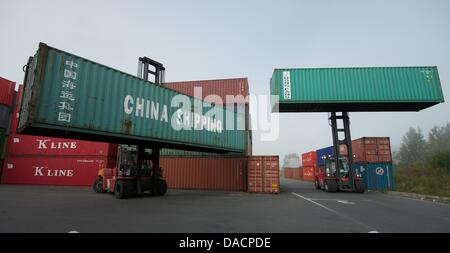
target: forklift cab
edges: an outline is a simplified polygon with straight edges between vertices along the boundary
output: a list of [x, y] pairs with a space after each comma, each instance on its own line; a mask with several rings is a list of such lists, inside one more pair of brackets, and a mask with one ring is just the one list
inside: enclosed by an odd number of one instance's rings
[[119, 177], [132, 177], [137, 175], [137, 158], [136, 151], [133, 151], [129, 149], [124, 148], [120, 148], [117, 158], [116, 163], [118, 169], [116, 171], [116, 176]]
[[348, 178], [350, 175], [350, 167], [347, 159], [343, 157], [340, 157], [338, 161], [339, 163], [338, 167], [340, 168], [340, 173], [336, 173], [336, 163], [334, 162], [334, 158], [330, 157], [326, 157], [328, 158], [325, 158], [325, 172], [328, 178], [329, 177], [333, 177], [338, 178], [340, 174], [340, 178]]
[[[329, 156], [327, 157], [323, 157], [325, 162], [325, 167], [323, 172], [317, 174], [315, 180], [314, 184], [316, 189], [322, 189], [328, 192], [345, 191], [351, 191], [360, 193], [364, 193], [365, 187], [361, 179], [361, 176], [356, 170], [352, 169], [346, 157], [340, 157], [337, 164], [334, 157]], [[340, 170], [338, 172], [336, 167]]]
[[148, 154], [144, 154], [143, 160], [142, 160], [140, 168], [138, 168], [138, 160], [137, 162], [138, 157], [136, 149], [129, 148], [124, 145], [121, 145], [116, 162], [118, 169], [116, 173], [116, 177], [137, 177], [135, 176], [144, 177], [151, 177], [151, 166], [148, 165], [151, 161]]

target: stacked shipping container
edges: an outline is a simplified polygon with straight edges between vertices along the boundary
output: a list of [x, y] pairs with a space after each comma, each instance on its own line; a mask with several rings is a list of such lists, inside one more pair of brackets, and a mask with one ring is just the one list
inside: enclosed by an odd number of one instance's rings
[[[20, 101], [17, 101], [10, 134], [8, 139], [7, 158], [4, 166], [5, 170], [3, 174], [2, 183], [23, 184], [68, 185], [90, 186], [97, 176], [98, 168], [115, 166], [115, 158], [118, 145], [26, 135], [20, 135], [16, 133]], [[161, 166], [163, 170], [163, 177], [168, 182], [168, 188], [234, 191], [247, 191], [247, 187], [250, 192], [279, 193], [279, 164], [278, 157], [250, 157], [252, 148], [251, 142], [250, 117], [248, 110], [248, 102], [244, 100], [243, 104], [236, 103], [235, 108], [245, 108], [247, 148], [246, 152], [238, 155], [218, 154], [166, 149], [161, 152]], [[164, 84], [168, 87], [188, 95], [193, 95], [193, 87], [203, 87], [203, 98], [209, 95], [218, 95], [225, 101], [227, 95], [242, 95], [245, 99], [248, 95], [248, 82], [246, 78], [235, 79], [170, 83]], [[248, 172], [254, 173], [249, 177]]]
[[352, 146], [354, 167], [360, 171], [363, 177], [366, 186], [368, 190], [394, 190], [394, 182], [392, 160], [390, 141], [389, 137], [364, 137], [353, 141], [352, 142]]
[[[245, 111], [246, 143], [246, 151], [241, 154], [218, 154], [178, 150], [164, 149], [161, 152], [161, 165], [164, 177], [167, 181], [169, 188], [188, 189], [217, 190], [246, 191], [247, 187], [247, 182], [252, 182], [247, 173], [250, 165], [249, 161], [256, 158], [251, 157], [252, 151], [252, 138], [250, 126], [250, 119], [248, 99], [249, 91], [247, 78], [238, 78], [234, 79], [209, 80], [165, 83], [164, 86], [184, 94], [196, 97], [215, 104], [234, 107], [238, 111]], [[263, 192], [268, 191], [264, 187], [260, 188], [253, 188], [248, 190], [254, 192], [259, 189]], [[230, 97], [238, 97], [238, 100], [232, 101], [226, 99]], [[201, 88], [201, 93], [196, 93], [200, 90], [197, 88]]]
[[4, 78], [0, 77], [0, 177], [1, 177], [6, 148], [7, 141], [7, 137], [9, 129], [10, 121], [14, 104], [15, 87], [15, 83]]
[[[11, 130], [7, 139], [6, 157], [4, 161], [1, 182], [8, 184], [26, 184], [59, 185], [90, 186], [97, 177], [99, 168], [114, 166], [117, 149], [117, 145], [105, 143], [83, 141], [27, 135], [21, 135], [16, 133], [18, 118], [18, 109], [21, 99], [17, 99], [11, 123]], [[19, 98], [23, 89], [19, 89]]]
[[[245, 133], [246, 149], [244, 153], [236, 156], [245, 156], [252, 155], [252, 134], [250, 125], [249, 100], [248, 102], [249, 91], [248, 78], [235, 78], [233, 79], [205, 80], [199, 81], [194, 81], [172, 82], [164, 83], [164, 86], [177, 92], [203, 100], [211, 104], [222, 105], [228, 108], [234, 108], [234, 110], [245, 114]], [[178, 150], [163, 149], [160, 154], [163, 156], [223, 156], [225, 155], [217, 155], [208, 153]]]
[[306, 181], [313, 181], [315, 178], [315, 173], [317, 165], [316, 162], [317, 160], [316, 155], [317, 157], [316, 151], [311, 151], [301, 155], [302, 159], [302, 179]]
[[[361, 172], [367, 189], [370, 190], [392, 190], [394, 185], [391, 150], [389, 137], [364, 137], [352, 141], [352, 147], [354, 168]], [[333, 148], [331, 146], [317, 150], [317, 163], [318, 169], [325, 167], [324, 157], [333, 155]], [[348, 155], [347, 150], [345, 145], [341, 145], [340, 150], [340, 154], [344, 156]]]
[[354, 163], [391, 163], [392, 161], [390, 143], [389, 137], [364, 137], [359, 139], [352, 141], [352, 149], [354, 157], [353, 160]]
[[14, 97], [15, 93], [15, 82], [8, 80], [4, 78], [0, 77], [0, 104], [3, 105], [9, 106], [13, 104]]

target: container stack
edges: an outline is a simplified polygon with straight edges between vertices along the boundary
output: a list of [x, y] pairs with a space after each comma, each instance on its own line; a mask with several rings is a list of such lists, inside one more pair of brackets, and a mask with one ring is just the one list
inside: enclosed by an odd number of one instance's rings
[[[231, 109], [241, 113], [245, 116], [246, 150], [243, 154], [219, 154], [189, 151], [166, 149], [161, 150], [161, 166], [163, 169], [163, 176], [167, 183], [169, 188], [178, 189], [224, 190], [237, 191], [244, 191], [248, 190], [254, 192], [276, 192], [276, 190], [271, 190], [264, 184], [272, 180], [275, 183], [275, 177], [270, 170], [259, 170], [258, 166], [254, 166], [252, 172], [257, 173], [250, 176], [248, 166], [250, 166], [249, 161], [253, 159], [259, 159], [259, 157], [252, 158], [252, 134], [250, 124], [249, 104], [248, 99], [249, 91], [247, 78], [238, 78], [234, 79], [209, 80], [165, 83], [164, 86], [184, 94], [218, 105], [223, 105]], [[279, 167], [277, 158], [277, 176], [279, 181]], [[239, 99], [231, 102], [229, 96]], [[252, 190], [248, 184], [252, 184]], [[198, 92], [201, 87], [201, 94]], [[278, 188], [280, 184], [276, 184]]]
[[289, 154], [284, 157], [283, 162], [283, 173], [285, 178], [296, 179], [301, 179], [301, 168], [300, 159], [298, 155], [294, 154]]
[[[353, 163], [354, 168], [361, 173], [365, 184], [368, 190], [393, 190], [394, 183], [391, 150], [390, 141], [389, 137], [361, 137], [363, 138], [356, 139], [352, 141]], [[317, 174], [319, 170], [324, 168], [325, 164], [324, 157], [331, 156], [333, 155], [333, 146], [328, 147], [316, 150], [317, 156], [317, 169], [315, 173]], [[349, 156], [345, 145], [341, 145], [340, 150], [340, 154], [343, 156]]]
[[[117, 145], [113, 144], [84, 141], [28, 135], [21, 135], [16, 132], [18, 120], [18, 110], [20, 103], [20, 99], [16, 101], [7, 142], [6, 155], [4, 162], [1, 183], [6, 184], [58, 185], [73, 186], [91, 186], [98, 175], [99, 168], [114, 166], [117, 153]], [[19, 98], [23, 89], [19, 89]]]
[[12, 112], [14, 106], [15, 92], [15, 82], [10, 81], [1, 77], [0, 78], [0, 177], [1, 177], [5, 154], [7, 141], [7, 135], [8, 135]]
[[302, 168], [301, 172], [302, 174], [301, 178], [306, 181], [314, 181], [317, 168], [317, 155], [316, 151], [309, 151], [311, 152], [304, 153], [301, 155], [302, 159]]
[[[280, 192], [279, 183], [279, 161], [278, 156], [261, 157], [252, 155], [252, 134], [251, 130], [248, 97], [249, 91], [247, 78], [169, 83], [164, 84], [166, 87], [197, 98], [225, 106], [230, 109], [242, 113], [245, 128], [246, 148], [245, 152], [238, 154], [219, 154], [168, 149], [161, 150], [161, 164], [163, 177], [167, 182], [169, 188], [180, 189], [214, 190], [229, 191], [245, 191], [267, 193], [276, 193]], [[10, 131], [4, 130], [9, 135], [4, 139], [7, 145], [1, 183], [13, 184], [69, 185], [74, 186], [91, 186], [98, 175], [99, 168], [116, 166], [117, 144], [112, 144], [16, 134], [20, 101], [15, 104]], [[241, 100], [226, 101], [228, 94]], [[218, 102], [211, 99], [210, 95], [215, 95], [223, 100]], [[194, 92], [194, 87], [201, 87], [202, 91], [200, 95]]]
[[389, 137], [364, 137], [352, 141], [352, 149], [354, 157], [353, 158], [354, 168], [362, 174], [364, 182], [368, 190], [394, 190], [394, 182], [392, 160], [390, 141]]
[[[249, 94], [248, 78], [234, 78], [232, 79], [206, 80], [198, 81], [169, 82], [164, 84], [165, 87], [195, 98], [202, 100], [211, 104], [222, 105], [229, 109], [244, 115], [244, 119], [246, 144], [246, 151], [240, 155], [251, 156], [252, 154], [252, 143], [251, 120], [249, 110], [249, 102], [248, 98]], [[178, 150], [163, 150], [161, 155], [176, 155], [199, 156], [210, 156], [215, 154]]]

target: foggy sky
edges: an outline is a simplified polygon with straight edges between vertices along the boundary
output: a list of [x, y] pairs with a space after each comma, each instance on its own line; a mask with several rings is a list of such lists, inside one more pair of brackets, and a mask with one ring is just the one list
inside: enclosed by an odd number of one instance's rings
[[[444, 1], [273, 1], [80, 1], [0, 1], [0, 76], [21, 83], [23, 79], [22, 66], [26, 63], [27, 57], [34, 54], [40, 41], [49, 45], [135, 75], [137, 68], [137, 58], [144, 55], [162, 62], [166, 68], [166, 81], [177, 81], [248, 77], [251, 94], [269, 94], [269, 81], [274, 68], [297, 67], [410, 66], [438, 66], [445, 99], [449, 95], [450, 65], [450, 1]], [[278, 140], [273, 142], [261, 142], [256, 131], [253, 136], [255, 154], [275, 154], [300, 153], [331, 145], [331, 130], [328, 124], [326, 113], [292, 113], [280, 115], [280, 135]], [[449, 122], [450, 106], [447, 102], [419, 112], [396, 113], [350, 113], [352, 138], [367, 136], [389, 136], [394, 147], [398, 147], [404, 134], [410, 126], [419, 127], [426, 132], [435, 125], [442, 125]]]

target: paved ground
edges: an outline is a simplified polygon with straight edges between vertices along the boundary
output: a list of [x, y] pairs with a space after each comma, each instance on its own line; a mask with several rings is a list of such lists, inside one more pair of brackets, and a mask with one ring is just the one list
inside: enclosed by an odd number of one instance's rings
[[450, 205], [417, 200], [377, 193], [356, 194], [348, 193], [329, 193], [313, 190], [311, 183], [283, 179], [282, 183], [283, 191], [278, 195], [220, 192], [169, 190], [166, 196], [159, 197], [145, 196], [126, 200], [117, 200], [110, 194], [97, 194], [86, 188], [23, 186], [0, 185], [0, 232], [67, 232], [75, 230], [81, 232], [265, 232], [359, 232], [366, 233], [371, 231], [386, 232], [450, 232]]

